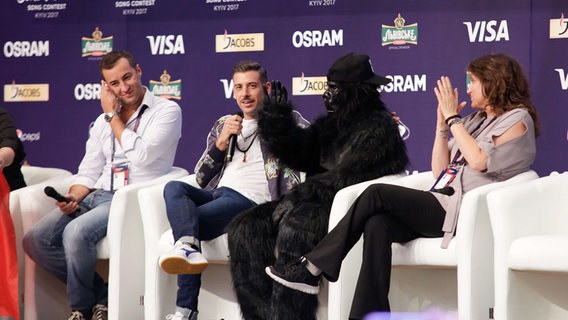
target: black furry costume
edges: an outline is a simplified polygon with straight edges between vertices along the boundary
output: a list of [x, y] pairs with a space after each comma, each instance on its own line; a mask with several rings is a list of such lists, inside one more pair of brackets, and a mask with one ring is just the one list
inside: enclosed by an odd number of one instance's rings
[[405, 146], [392, 115], [381, 100], [376, 85], [361, 83], [338, 83], [339, 90], [344, 96], [345, 103], [326, 115], [317, 118], [311, 126], [303, 129], [296, 126], [291, 116], [292, 104], [287, 101], [285, 89], [277, 82], [272, 85], [271, 99], [265, 98], [264, 110], [259, 111], [259, 130], [263, 141], [284, 165], [306, 172], [306, 180], [280, 199], [259, 205], [238, 215], [228, 227], [232, 279], [244, 319], [281, 320], [316, 319], [317, 297], [287, 288], [273, 281], [265, 273], [265, 266], [282, 267], [311, 250], [327, 232], [331, 205], [336, 192], [345, 187], [374, 178], [403, 172], [408, 164], [408, 159]]

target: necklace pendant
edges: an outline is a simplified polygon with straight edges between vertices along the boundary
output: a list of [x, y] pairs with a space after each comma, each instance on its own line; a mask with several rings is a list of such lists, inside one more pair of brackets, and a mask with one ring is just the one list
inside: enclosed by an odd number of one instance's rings
[[242, 162], [245, 163], [246, 163], [246, 151], [243, 156], [243, 158]]

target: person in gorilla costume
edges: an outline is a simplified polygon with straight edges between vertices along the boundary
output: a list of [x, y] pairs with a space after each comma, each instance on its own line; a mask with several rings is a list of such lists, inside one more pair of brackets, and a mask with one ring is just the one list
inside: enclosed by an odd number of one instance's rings
[[341, 189], [354, 184], [383, 176], [402, 173], [408, 164], [405, 144], [399, 133], [398, 126], [392, 115], [380, 98], [379, 86], [388, 84], [391, 80], [374, 74], [368, 55], [351, 53], [336, 60], [327, 73], [328, 87], [323, 96], [327, 114], [319, 117], [308, 128], [300, 128], [295, 125], [291, 113], [293, 106], [287, 99], [287, 92], [280, 82], [274, 80], [270, 95], [266, 94], [263, 109], [259, 111], [259, 132], [262, 139], [283, 164], [306, 173], [307, 179], [278, 200], [265, 203], [254, 207], [237, 215], [228, 227], [228, 237], [232, 278], [243, 317], [248, 320], [316, 319], [317, 297], [287, 288], [271, 280], [265, 273], [265, 266], [283, 266], [310, 251], [327, 233], [330, 210], [334, 196]]

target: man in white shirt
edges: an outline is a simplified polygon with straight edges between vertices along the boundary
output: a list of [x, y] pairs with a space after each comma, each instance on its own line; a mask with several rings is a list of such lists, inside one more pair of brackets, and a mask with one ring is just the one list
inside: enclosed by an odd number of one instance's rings
[[95, 271], [97, 242], [106, 236], [109, 211], [114, 191], [125, 185], [150, 180], [166, 174], [172, 167], [178, 142], [181, 136], [182, 114], [178, 103], [153, 95], [141, 82], [142, 70], [131, 53], [124, 51], [112, 51], [104, 56], [99, 66], [102, 77], [100, 98], [103, 112], [95, 121], [86, 144], [86, 151], [73, 182], [65, 197], [69, 201], [55, 202], [59, 208], [48, 213], [25, 235], [23, 242], [25, 251], [34, 261], [48, 270], [67, 285], [68, 300], [72, 313], [68, 320], [106, 319], [107, 287], [103, 280]]

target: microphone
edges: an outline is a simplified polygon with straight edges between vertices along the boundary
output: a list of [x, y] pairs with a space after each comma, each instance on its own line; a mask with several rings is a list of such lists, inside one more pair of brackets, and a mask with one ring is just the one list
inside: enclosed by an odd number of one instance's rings
[[[227, 158], [228, 161], [232, 161], [233, 155], [234, 157], [234, 152], [237, 141], [237, 136], [236, 134], [232, 134], [229, 139], [229, 143], [228, 147]], [[238, 111], [234, 113], [234, 115], [238, 115], [241, 117], [243, 117], [244, 116], [242, 111]]]
[[444, 187], [439, 189], [434, 189], [433, 191], [446, 195], [451, 196], [453, 195], [455, 191], [453, 187], [449, 186]]
[[45, 194], [50, 197], [51, 197], [60, 202], [70, 202], [70, 200], [66, 198], [55, 190], [54, 188], [50, 186], [46, 186], [44, 189]]

